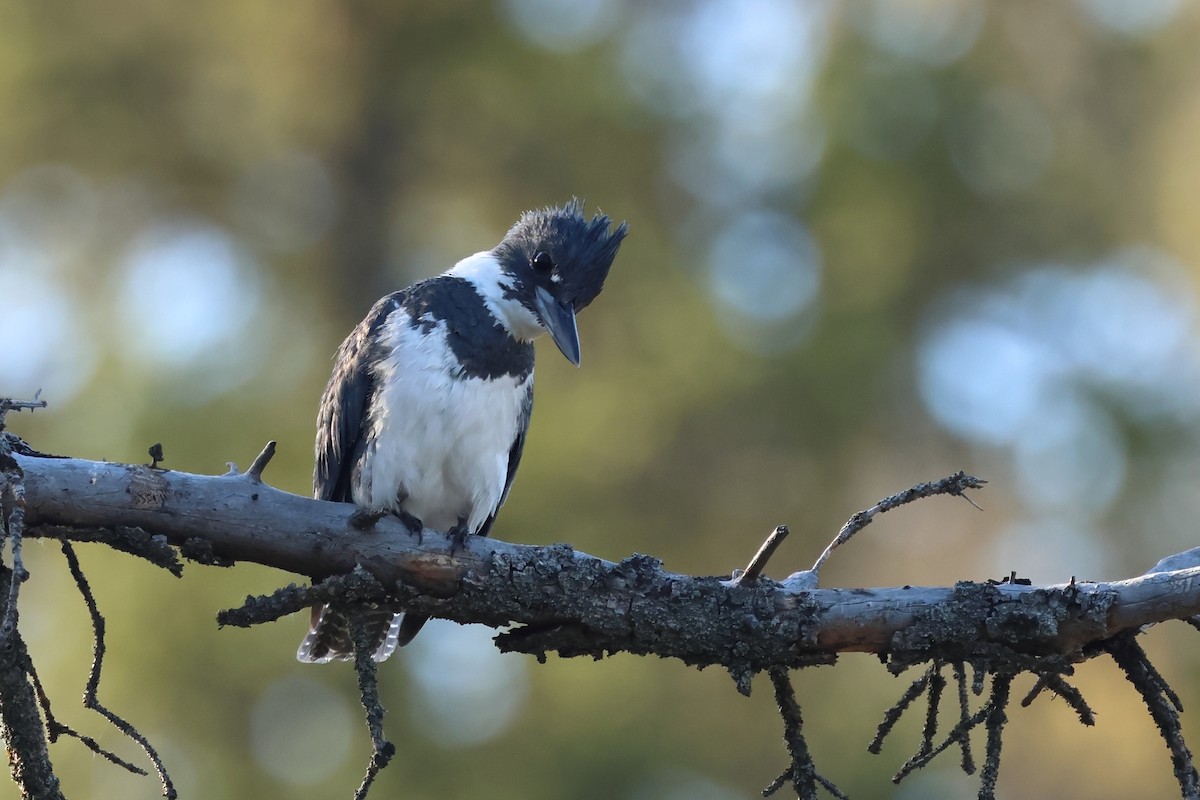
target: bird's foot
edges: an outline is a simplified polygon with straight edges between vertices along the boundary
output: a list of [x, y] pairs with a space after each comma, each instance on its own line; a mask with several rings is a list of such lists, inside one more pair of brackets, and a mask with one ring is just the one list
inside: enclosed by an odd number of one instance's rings
[[401, 521], [418, 540], [418, 544], [422, 543], [423, 537], [424, 523], [420, 519], [405, 511], [401, 510], [397, 514]]
[[450, 554], [452, 556], [459, 551], [465, 548], [466, 543], [470, 533], [466, 524], [466, 520], [460, 519], [458, 523], [450, 529], [447, 533], [451, 541]]
[[355, 528], [361, 530], [368, 530], [373, 529], [376, 523], [382, 518], [390, 513], [386, 508], [358, 508], [351, 515], [348, 522]]

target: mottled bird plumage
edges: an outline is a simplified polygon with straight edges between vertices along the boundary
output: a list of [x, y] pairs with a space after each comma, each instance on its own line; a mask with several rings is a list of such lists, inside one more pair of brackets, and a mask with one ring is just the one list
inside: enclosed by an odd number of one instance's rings
[[[510, 490], [523, 449], [533, 403], [534, 338], [548, 330], [564, 355], [578, 364], [578, 342], [573, 315], [598, 296], [627, 228], [624, 223], [610, 230], [610, 220], [601, 214], [587, 220], [578, 201], [563, 206], [526, 212], [494, 249], [465, 258], [448, 271], [380, 299], [341, 345], [318, 411], [314, 496], [397, 513], [407, 522], [457, 534], [487, 535]], [[417, 634], [426, 616], [394, 613], [390, 608], [334, 605], [314, 609], [310, 630], [296, 656], [304, 662], [352, 659], [351, 615], [363, 625], [375, 660], [382, 661]]]

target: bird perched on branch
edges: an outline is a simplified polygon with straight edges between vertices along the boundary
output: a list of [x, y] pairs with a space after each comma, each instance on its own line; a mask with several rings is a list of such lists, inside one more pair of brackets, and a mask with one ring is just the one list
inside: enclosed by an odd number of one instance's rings
[[[598, 214], [588, 221], [578, 200], [561, 207], [527, 211], [492, 250], [471, 255], [446, 272], [381, 298], [341, 345], [318, 412], [314, 493], [318, 499], [352, 502], [368, 512], [397, 514], [415, 534], [427, 526], [464, 540], [468, 534], [487, 535], [509, 491], [522, 453], [533, 403], [534, 339], [547, 331], [566, 359], [578, 366], [580, 351], [575, 315], [599, 295], [627, 227], [624, 222], [610, 230], [610, 218]], [[415, 636], [428, 617], [377, 607], [327, 605], [313, 609], [310, 630], [297, 651], [299, 661], [320, 663], [354, 658], [349, 614], [358, 615], [371, 643], [374, 661], [382, 661]]]

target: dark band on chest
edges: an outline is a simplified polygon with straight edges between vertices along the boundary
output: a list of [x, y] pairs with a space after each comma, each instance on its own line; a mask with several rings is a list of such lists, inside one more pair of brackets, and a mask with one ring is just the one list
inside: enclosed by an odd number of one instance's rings
[[534, 349], [532, 344], [514, 339], [489, 310], [483, 299], [468, 280], [456, 276], [442, 275], [411, 287], [404, 305], [410, 316], [410, 324], [428, 335], [441, 323], [445, 324], [447, 342], [458, 363], [455, 377], [489, 379], [508, 377], [523, 380], [532, 372], [534, 364]]

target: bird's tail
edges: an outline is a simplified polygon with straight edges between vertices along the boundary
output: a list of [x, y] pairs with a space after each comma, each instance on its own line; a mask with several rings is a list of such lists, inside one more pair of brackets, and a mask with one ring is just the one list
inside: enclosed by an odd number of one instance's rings
[[411, 642], [430, 618], [428, 615], [424, 615], [409, 613], [404, 613], [397, 629], [396, 642], [396, 646], [405, 646]]
[[297, 660], [308, 663], [327, 663], [333, 660], [354, 660], [354, 649], [350, 623], [350, 614], [360, 614], [372, 649], [372, 659], [380, 663], [390, 657], [399, 644], [408, 643], [415, 631], [405, 641], [400, 641], [403, 625], [408, 615], [397, 613], [388, 608], [372, 605], [350, 607], [334, 605], [313, 606], [309, 632], [298, 648]]

